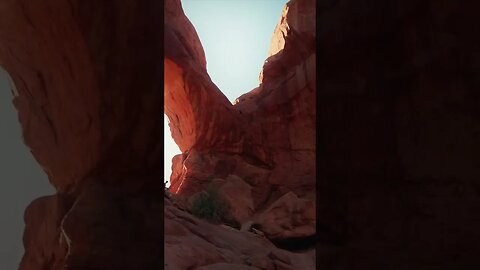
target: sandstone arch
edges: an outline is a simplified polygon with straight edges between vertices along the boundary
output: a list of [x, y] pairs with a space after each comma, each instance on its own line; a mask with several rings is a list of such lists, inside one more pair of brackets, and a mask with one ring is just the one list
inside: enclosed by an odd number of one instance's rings
[[[160, 255], [162, 240], [162, 203], [163, 181], [161, 172], [163, 153], [161, 136], [163, 109], [170, 119], [175, 140], [185, 154], [176, 158], [179, 169], [173, 173], [178, 176], [172, 183], [177, 192], [187, 195], [195, 193], [203, 187], [203, 181], [212, 175], [223, 183], [239, 183], [254, 197], [247, 204], [250, 212], [262, 209], [291, 190], [306, 200], [314, 201], [315, 171], [314, 159], [315, 115], [315, 54], [314, 1], [292, 1], [278, 27], [291, 30], [275, 32], [274, 42], [282, 40], [264, 69], [259, 90], [254, 92], [255, 96], [233, 106], [211, 81], [205, 69], [205, 60], [199, 41], [180, 8], [178, 0], [168, 0], [164, 15], [166, 43], [162, 44], [162, 2], [152, 0], [115, 2], [89, 0], [3, 1], [0, 5], [0, 63], [11, 75], [17, 87], [18, 95], [15, 100], [26, 142], [36, 159], [49, 173], [49, 178], [58, 195], [38, 199], [26, 210], [25, 253], [20, 269], [59, 269], [67, 264], [71, 267], [113, 269], [151, 267]], [[161, 53], [163, 49], [166, 90], [163, 94]], [[171, 210], [169, 218], [173, 221], [180, 213]], [[127, 247], [136, 246], [134, 256]], [[37, 228], [45, 228], [45, 234], [40, 235]], [[308, 219], [308, 226], [314, 226], [314, 220]], [[233, 188], [224, 184], [225, 193]], [[160, 104], [163, 97], [166, 101], [164, 109]], [[249, 212], [238, 217], [253, 215]]]

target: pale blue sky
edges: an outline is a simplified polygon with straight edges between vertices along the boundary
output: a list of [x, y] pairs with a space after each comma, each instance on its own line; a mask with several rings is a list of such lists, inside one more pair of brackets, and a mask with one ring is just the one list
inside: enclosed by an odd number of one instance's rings
[[12, 85], [8, 75], [4, 70], [0, 68], [0, 270], [12, 270], [17, 269], [24, 251], [22, 240], [24, 225], [23, 217], [25, 208], [36, 198], [54, 193], [54, 189], [49, 183], [46, 175], [30, 153], [30, 149], [24, 144], [17, 112], [12, 102], [13, 96], [10, 90]]
[[[259, 82], [258, 78], [269, 48], [272, 35], [276, 25], [280, 19], [283, 6], [289, 1], [285, 0], [182, 0], [182, 5], [185, 13], [194, 26], [198, 34], [206, 55], [208, 73], [214, 82], [232, 103], [236, 98], [258, 86]], [[171, 158], [180, 152], [171, 136], [166, 117], [165, 118], [165, 179], [169, 180], [171, 172]]]

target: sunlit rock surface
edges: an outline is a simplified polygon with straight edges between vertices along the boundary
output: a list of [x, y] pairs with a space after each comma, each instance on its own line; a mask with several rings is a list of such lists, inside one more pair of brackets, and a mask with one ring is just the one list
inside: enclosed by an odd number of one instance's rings
[[[170, 191], [181, 196], [192, 196], [212, 185], [218, 189], [230, 205], [234, 219], [240, 224], [251, 221], [261, 226], [267, 238], [284, 240], [315, 236], [315, 33], [315, 1], [294, 1], [288, 2], [284, 9], [272, 38], [271, 48], [260, 77], [259, 87], [239, 97], [233, 106], [211, 81], [204, 68], [203, 53], [189, 53], [197, 50], [198, 42], [185, 42], [193, 37], [191, 25], [183, 19], [183, 12], [167, 10], [165, 26], [173, 36], [165, 46], [165, 110], [169, 118], [173, 138], [184, 152], [173, 159]], [[167, 5], [179, 8], [177, 1], [167, 1]], [[298, 217], [290, 221], [290, 214]], [[177, 23], [184, 23], [181, 28]], [[276, 210], [270, 209], [272, 204]]]
[[[257, 88], [239, 97], [235, 105], [230, 104], [205, 72], [205, 57], [195, 31], [184, 15], [178, 0], [165, 0], [165, 49], [162, 42], [162, 2], [154, 0], [137, 1], [59, 0], [0, 0], [0, 64], [10, 73], [18, 91], [15, 101], [26, 142], [59, 194], [35, 200], [25, 212], [25, 252], [20, 269], [209, 269], [313, 269], [314, 250], [289, 251], [296, 241], [308, 239], [315, 223], [318, 227], [320, 269], [478, 269], [480, 193], [478, 181], [480, 177], [479, 104], [478, 4], [474, 1], [400, 0], [291, 1], [283, 10]], [[162, 213], [163, 175], [162, 120], [163, 108], [170, 119], [173, 135], [183, 154], [174, 158], [171, 192], [189, 197], [213, 183], [228, 197], [242, 230], [208, 223], [189, 215], [180, 205], [165, 198], [165, 217]], [[315, 104], [315, 17], [319, 22], [319, 104]], [[315, 154], [319, 150], [319, 189], [315, 197]], [[165, 82], [162, 86], [161, 49], [164, 53]], [[314, 198], [318, 198], [319, 216], [312, 215]], [[315, 148], [315, 121], [318, 125], [319, 146]], [[247, 229], [251, 224], [264, 233], [253, 233]], [[163, 254], [168, 259], [165, 266], [158, 261]], [[321, 12], [315, 15], [314, 3]], [[160, 106], [163, 94], [165, 107]], [[164, 241], [167, 248], [162, 255]]]
[[[258, 219], [269, 225], [276, 217], [267, 207], [288, 193], [295, 193], [294, 205], [303, 205], [302, 213], [313, 211], [315, 175], [314, 156], [314, 76], [315, 70], [313, 38], [315, 34], [313, 1], [293, 1], [285, 8], [278, 29], [284, 29], [281, 37], [276, 29], [272, 43], [284, 41], [265, 66], [257, 98], [232, 105], [210, 79], [206, 71], [206, 60], [196, 32], [183, 13], [179, 0], [165, 0], [164, 27], [161, 18], [164, 3], [154, 0], [111, 2], [88, 0], [30, 0], [0, 2], [0, 63], [11, 76], [18, 92], [14, 100], [26, 143], [56, 189], [58, 194], [35, 200], [25, 212], [25, 253], [20, 266], [21, 270], [46, 269], [145, 269], [162, 268], [160, 257], [166, 255], [166, 269], [188, 269], [195, 266], [204, 269], [221, 269], [227, 266], [233, 269], [313, 269], [315, 256], [312, 248], [299, 254], [276, 247], [268, 238], [269, 234], [258, 234], [229, 227], [209, 224], [193, 217], [178, 205], [167, 202], [165, 218], [162, 213], [163, 175], [162, 118], [164, 109], [169, 118], [173, 136], [183, 153], [174, 159], [171, 192], [188, 196], [199, 192], [213, 182], [233, 206], [232, 215], [236, 222], [249, 224]], [[283, 230], [303, 236], [306, 232], [294, 226]], [[314, 227], [311, 218], [297, 226], [310, 226], [309, 235]], [[288, 214], [290, 203], [278, 203]], [[162, 49], [165, 55], [163, 75], [161, 57]], [[162, 254], [164, 239], [167, 246], [166, 253]], [[303, 46], [300, 53], [295, 49], [299, 44]], [[297, 204], [297, 199], [311, 203]]]

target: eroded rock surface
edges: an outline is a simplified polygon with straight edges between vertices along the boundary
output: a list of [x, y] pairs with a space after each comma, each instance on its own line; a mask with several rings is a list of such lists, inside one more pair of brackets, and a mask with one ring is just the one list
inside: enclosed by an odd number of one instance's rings
[[50, 269], [145, 269], [161, 256], [162, 230], [162, 200], [163, 188], [162, 173], [163, 159], [162, 134], [163, 96], [161, 52], [162, 48], [162, 22], [157, 17], [163, 13], [162, 1], [132, 1], [116, 2], [48, 0], [20, 1], [0, 1], [0, 63], [11, 76], [16, 86], [14, 104], [18, 111], [25, 141], [35, 158], [48, 174], [50, 181], [57, 191], [56, 195], [34, 201], [26, 211], [24, 241], [26, 250], [20, 266], [22, 270]]
[[207, 270], [224, 269], [237, 269], [241, 270], [256, 269], [315, 269], [315, 255], [313, 250], [307, 253], [294, 253], [275, 247], [267, 238], [248, 232], [216, 226], [193, 216], [172, 205], [169, 199], [165, 200], [165, 269], [203, 269]]
[[[211, 81], [204, 67], [203, 52], [197, 57], [186, 58], [187, 52], [198, 49], [198, 42], [181, 43], [194, 37], [191, 25], [177, 16], [184, 17], [183, 12], [168, 8], [164, 23], [174, 37], [165, 47], [165, 68], [166, 90], [165, 110], [169, 119], [173, 138], [184, 152], [173, 159], [170, 191], [180, 196], [191, 196], [211, 185], [215, 186], [228, 201], [235, 219], [240, 224], [253, 219], [264, 220], [262, 230], [272, 232], [266, 236], [285, 239], [302, 235], [315, 236], [315, 52], [315, 1], [295, 0], [288, 3], [284, 8], [272, 39], [271, 48], [260, 77], [259, 87], [239, 97], [233, 106]], [[302, 208], [294, 211], [309, 212], [308, 217], [280, 225], [274, 223], [278, 221], [272, 211], [266, 211], [268, 207], [281, 198], [295, 200], [288, 203], [277, 203], [283, 213], [291, 213], [290, 205]], [[167, 1], [172, 7], [181, 8], [175, 1]], [[177, 52], [177, 48], [184, 48], [184, 53]], [[195, 121], [187, 117], [193, 113]], [[297, 198], [305, 203], [297, 204]], [[282, 198], [286, 193], [293, 196]], [[172, 113], [178, 111], [183, 114]]]
[[[193, 27], [186, 21], [177, 0], [170, 0], [165, 19], [165, 26], [173, 36], [165, 48], [165, 112], [169, 118], [172, 135], [183, 153], [174, 157], [173, 161], [170, 191], [178, 196], [192, 198], [182, 202], [187, 209], [195, 196], [208, 187], [214, 186], [230, 206], [232, 216], [236, 223], [248, 228], [242, 231], [253, 231], [271, 241], [315, 237], [315, 47], [315, 1], [290, 1], [284, 8], [272, 39], [272, 45], [260, 77], [259, 87], [240, 97], [233, 106], [211, 81], [204, 67], [204, 56], [197, 42], [184, 42], [195, 37]], [[288, 261], [275, 267], [270, 260], [251, 258], [259, 269], [313, 269], [314, 265], [293, 266]], [[176, 261], [174, 252], [166, 253], [166, 260]], [[312, 251], [313, 244], [309, 243], [304, 249]], [[218, 258], [211, 258], [209, 263], [222, 261]], [[312, 260], [313, 252], [306, 252], [306, 256]], [[177, 243], [179, 249], [183, 243]]]
[[[165, 240], [165, 269], [314, 269], [314, 249], [295, 253], [276, 247], [268, 237], [288, 238], [293, 231], [294, 236], [314, 235], [315, 217], [310, 214], [293, 222], [285, 221], [283, 227], [273, 223], [289, 211], [312, 213], [315, 196], [315, 87], [315, 13], [313, 0], [293, 0], [285, 7], [272, 41], [272, 50], [261, 74], [259, 87], [232, 105], [208, 77], [204, 53], [195, 30], [184, 14], [179, 0], [156, 1], [152, 0], [111, 2], [88, 0], [17, 0], [0, 2], [0, 63], [11, 76], [18, 90], [14, 99], [26, 143], [56, 189], [58, 194], [33, 201], [25, 213], [25, 251], [20, 270], [47, 269], [160, 269], [161, 250]], [[202, 192], [208, 185], [216, 185], [232, 207], [232, 216], [239, 225], [259, 218], [265, 228], [242, 231], [223, 225], [215, 225], [199, 220], [183, 210], [184, 206], [166, 199], [165, 217], [162, 213], [163, 182], [162, 98], [166, 99], [163, 110], [169, 117], [172, 134], [183, 153], [174, 158], [171, 192], [187, 197]], [[161, 49], [164, 49], [164, 81], [162, 86]], [[280, 217], [269, 207], [276, 202], [281, 209]], [[164, 27], [160, 17], [164, 3]]]

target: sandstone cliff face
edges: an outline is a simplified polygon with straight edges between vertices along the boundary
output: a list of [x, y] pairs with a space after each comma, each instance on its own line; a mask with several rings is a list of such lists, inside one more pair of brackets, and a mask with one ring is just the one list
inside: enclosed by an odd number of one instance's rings
[[[478, 4], [458, 1], [379, 1], [318, 1], [320, 26], [319, 105], [314, 102], [315, 66], [312, 39], [314, 35], [312, 1], [293, 0], [286, 7], [272, 40], [270, 55], [261, 75], [259, 87], [242, 96], [235, 105], [230, 105], [205, 73], [205, 58], [193, 28], [183, 14], [179, 1], [166, 1], [165, 20], [165, 107], [175, 139], [184, 153], [174, 158], [172, 192], [192, 196], [213, 181], [226, 195], [238, 190], [238, 196], [229, 196], [235, 206], [235, 218], [240, 221], [252, 219], [261, 224], [267, 240], [249, 233], [210, 224], [193, 217], [166, 197], [163, 217], [161, 166], [161, 95], [160, 53], [161, 1], [125, 1], [114, 6], [103, 1], [5, 0], [0, 2], [0, 63], [11, 75], [19, 92], [15, 100], [26, 141], [35, 157], [48, 173], [59, 194], [35, 200], [25, 212], [26, 227], [24, 239], [26, 250], [20, 269], [144, 269], [157, 267], [164, 238], [168, 269], [312, 269], [313, 252], [295, 253], [280, 249], [271, 243], [310, 236], [313, 225], [318, 218], [320, 246], [320, 269], [478, 269], [479, 221], [479, 132], [479, 34], [476, 25]], [[315, 120], [319, 126], [319, 217], [312, 216], [314, 172], [312, 156], [316, 149], [313, 141]], [[312, 112], [315, 104], [318, 108], [318, 120]]]
[[[232, 105], [210, 79], [205, 69], [205, 56], [194, 29], [183, 13], [179, 0], [165, 0], [165, 27], [158, 17], [162, 14], [162, 1], [125, 1], [114, 4], [91, 0], [5, 1], [0, 2], [0, 64], [9, 72], [18, 90], [14, 101], [23, 130], [25, 141], [57, 190], [57, 194], [35, 200], [25, 212], [25, 254], [19, 269], [143, 269], [162, 268], [159, 262], [165, 238], [167, 269], [313, 269], [314, 255], [312, 250], [299, 254], [280, 249], [270, 242], [312, 236], [315, 231], [314, 199], [315, 171], [314, 161], [315, 83], [314, 39], [315, 35], [313, 1], [295, 0], [287, 5], [273, 39], [276, 47], [264, 68], [260, 86], [254, 92], [259, 96]], [[163, 202], [162, 94], [165, 99], [164, 109], [170, 120], [172, 133], [183, 154], [174, 158], [172, 192], [189, 197], [213, 182], [229, 200], [234, 218], [240, 223], [253, 220], [263, 226], [266, 238], [200, 221], [165, 198], [165, 218], [162, 213]], [[163, 46], [165, 55], [163, 92], [160, 58]], [[163, 28], [165, 43], [160, 39]], [[198, 246], [185, 252], [188, 246]]]
[[48, 0], [44, 1], [0, 1], [0, 63], [11, 75], [18, 91], [14, 101], [23, 130], [24, 139], [36, 159], [46, 171], [58, 194], [37, 200], [30, 205], [25, 214], [26, 223], [24, 244], [26, 251], [19, 269], [41, 269], [144, 269], [155, 263], [161, 255], [162, 229], [162, 193], [161, 168], [163, 162], [161, 105], [163, 92], [160, 60], [162, 44], [161, 36], [162, 22], [156, 19], [163, 9], [160, 1], [127, 1], [117, 5], [105, 2]]
[[[234, 217], [240, 223], [253, 219], [268, 231], [276, 232], [268, 235], [271, 240], [315, 235], [315, 192], [315, 96], [315, 1], [291, 1], [285, 7], [272, 39], [272, 47], [260, 77], [259, 87], [242, 96], [232, 105], [211, 81], [205, 69], [203, 52], [193, 53], [201, 50], [197, 42], [184, 42], [196, 36], [192, 27], [184, 18], [184, 12], [167, 8], [165, 18], [166, 31], [172, 35], [165, 47], [165, 110], [169, 119], [173, 137], [184, 153], [173, 158], [170, 190], [179, 195], [190, 196], [201, 191], [211, 184], [217, 185], [220, 190], [226, 189], [223, 185], [233, 185], [233, 179], [237, 179], [238, 191], [226, 194], [234, 211], [240, 213]], [[300, 209], [292, 210], [281, 204], [287, 218], [295, 211], [301, 213], [308, 211], [299, 222], [289, 222], [289, 229], [269, 228], [281, 217], [268, 210], [269, 206], [289, 192], [307, 201]], [[167, 6], [179, 8], [178, 1], [167, 1]], [[189, 115], [195, 115], [193, 121]]]
[[[163, 150], [158, 138], [161, 131], [161, 119], [156, 115], [163, 113], [160, 104], [162, 96], [161, 64], [151, 60], [161, 57], [162, 40], [158, 33], [163, 24], [155, 18], [162, 10], [162, 4], [154, 1], [145, 1], [112, 7], [106, 3], [101, 4], [96, 1], [72, 1], [51, 0], [47, 1], [2, 1], [0, 9], [0, 47], [1, 63], [10, 74], [19, 92], [14, 101], [19, 113], [25, 139], [33, 154], [49, 175], [49, 179], [59, 192], [72, 192], [82, 184], [87, 175], [127, 173], [150, 171], [155, 172], [163, 159]], [[138, 53], [140, 49], [145, 53]]]

